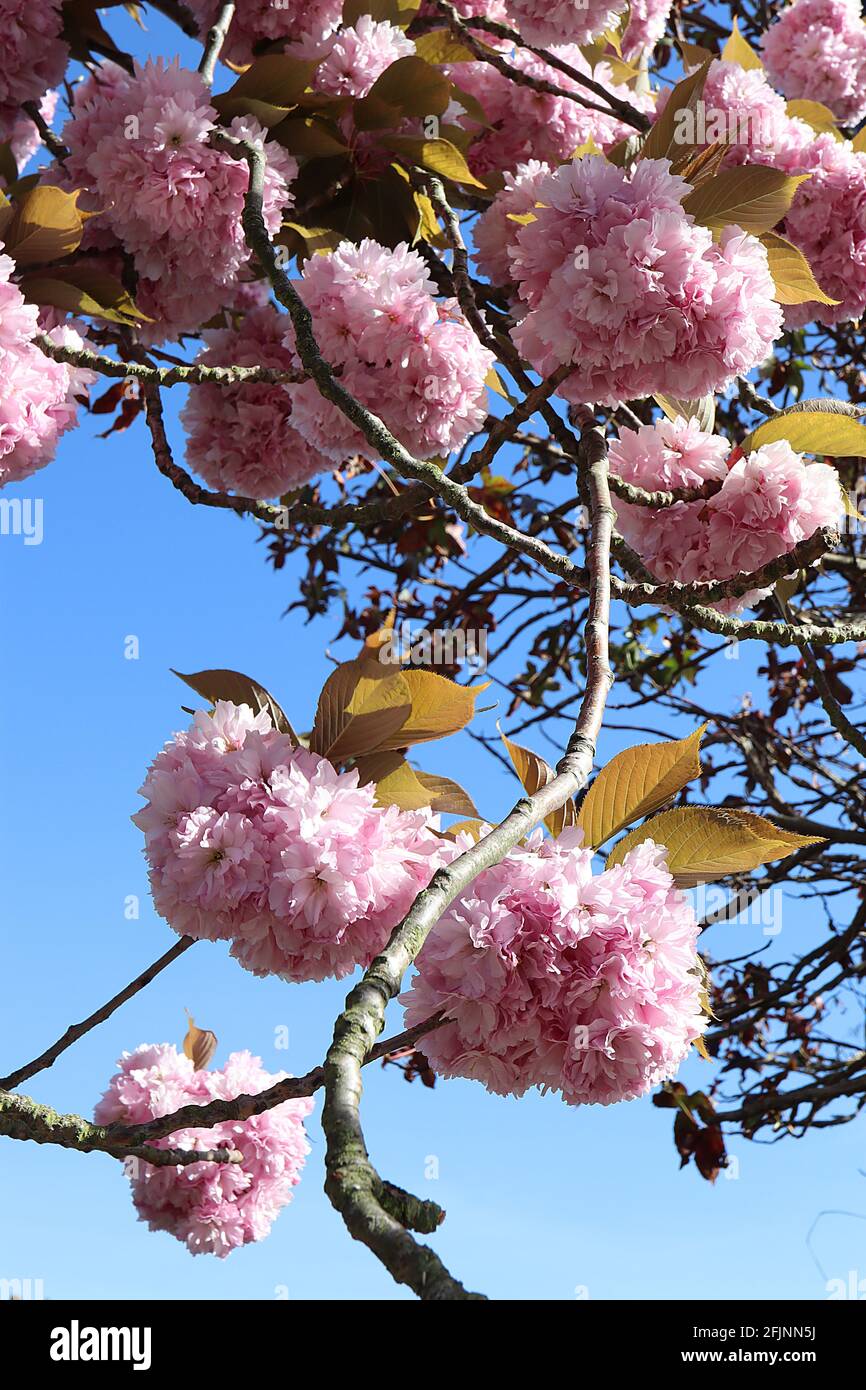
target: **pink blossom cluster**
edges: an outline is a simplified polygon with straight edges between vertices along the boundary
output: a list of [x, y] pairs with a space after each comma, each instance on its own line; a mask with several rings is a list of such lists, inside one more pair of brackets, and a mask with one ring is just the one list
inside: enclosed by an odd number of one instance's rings
[[293, 745], [290, 738], [273, 730], [268, 715], [220, 701], [212, 716], [199, 712], [189, 731], [177, 734], [158, 755], [141, 790], [148, 803], [133, 819], [144, 832], [154, 904], [177, 933], [232, 942], [231, 952], [245, 968], [259, 975], [276, 974], [293, 981], [345, 976], [359, 964], [367, 965], [437, 868], [441, 844], [428, 811], [405, 812], [375, 805], [375, 786], [358, 786], [358, 771], [340, 772], [324, 758]]
[[[510, 0], [454, 0], [454, 7], [464, 19], [477, 17], [505, 25], [511, 25], [512, 21]], [[441, 13], [430, 0], [422, 0], [419, 13], [421, 18], [437, 18], [441, 20]], [[501, 45], [502, 41], [489, 34], [485, 35], [479, 33], [479, 37], [483, 37], [483, 41], [491, 46]]]
[[637, 1097], [674, 1074], [703, 1027], [696, 946], [699, 925], [685, 896], [675, 887], [661, 847], [648, 840], [626, 854], [623, 864], [593, 876], [592, 851], [581, 846], [582, 832], [573, 828], [545, 841], [538, 830], [497, 865], [483, 872], [446, 912], [421, 949], [410, 989], [401, 996], [408, 1028], [442, 1011], [450, 1021], [423, 1037], [423, 1050], [436, 1072], [481, 1080], [491, 1092], [520, 1095], [533, 1086], [561, 1092], [565, 1102], [608, 1104]]
[[[791, 173], [796, 172], [806, 148], [815, 137], [815, 131], [802, 120], [788, 116], [785, 101], [770, 85], [764, 72], [760, 68], [745, 69], [735, 62], [716, 60], [710, 66], [694, 113], [683, 111], [678, 118], [681, 144], [726, 143], [729, 147], [725, 165], [757, 163], [779, 167]], [[666, 89], [659, 93], [655, 115], [660, 116], [667, 104], [670, 90]]]
[[[187, 434], [186, 457], [189, 464], [211, 487], [223, 492], [229, 490], [257, 498], [277, 497], [302, 485], [317, 473], [331, 469], [333, 464], [302, 438], [292, 426], [292, 400], [282, 384], [250, 383], [229, 386], [209, 383], [193, 386], [180, 418]], [[294, 359], [284, 344], [285, 317], [269, 304], [250, 310], [237, 327], [204, 331], [205, 347], [195, 360], [199, 366], [260, 366], [290, 371]]]
[[[241, 67], [254, 61], [256, 47], [285, 40], [300, 41], [319, 41], [333, 30], [340, 21], [343, 0], [279, 0], [243, 0], [237, 6], [220, 56]], [[201, 35], [204, 39], [217, 18], [221, 7], [221, 0], [189, 0], [188, 8], [199, 21]]]
[[763, 58], [770, 81], [790, 99], [807, 99], [825, 104], [844, 125], [856, 125], [866, 114], [866, 33], [859, 0], [798, 0], [785, 8], [763, 37]]
[[651, 52], [663, 35], [672, 6], [672, 0], [631, 0], [628, 21], [622, 40], [622, 54], [625, 59], [632, 60], [645, 52]]
[[[117, 241], [133, 256], [138, 277], [137, 301], [142, 311], [157, 321], [150, 336], [175, 337], [195, 330], [214, 315], [230, 297], [249, 256], [240, 219], [249, 176], [246, 163], [212, 147], [210, 137], [217, 127], [217, 115], [201, 77], [174, 64], [165, 67], [160, 59], [136, 67], [132, 76], [107, 63], [76, 91], [72, 116], [64, 128], [63, 139], [71, 152], [58, 178], [85, 188], [99, 214], [93, 238], [99, 245]], [[263, 214], [268, 231], [274, 235], [293, 197], [289, 187], [298, 171], [295, 159], [273, 142], [264, 143], [266, 134], [251, 117], [234, 119], [229, 133], [264, 148], [267, 155]]]
[[[618, 529], [658, 580], [686, 583], [727, 579], [756, 570], [787, 552], [822, 526], [837, 526], [841, 508], [840, 487], [836, 470], [824, 463], [808, 463], [783, 440], [764, 445], [727, 470], [728, 443], [700, 429], [695, 420], [663, 419], [634, 431], [624, 427], [610, 449], [611, 469], [629, 482], [651, 491], [696, 486], [707, 480], [722, 481], [721, 489], [706, 501], [680, 503], [656, 510], [615, 500]], [[737, 613], [770, 591], [764, 588], [714, 605], [727, 613]]]
[[597, 156], [585, 156], [551, 173], [539, 186], [536, 220], [520, 229], [511, 269], [527, 314], [512, 335], [527, 360], [545, 377], [564, 364], [575, 368], [559, 390], [569, 401], [613, 404], [663, 391], [690, 399], [718, 389], [762, 360], [780, 331], [782, 318], [763, 245], [736, 227], [727, 228], [717, 241], [680, 206], [689, 185], [671, 173], [668, 160], [639, 161], [631, 175]]
[[549, 165], [537, 160], [532, 160], [524, 164], [518, 164], [513, 173], [507, 172], [504, 177], [504, 187], [473, 225], [473, 237], [476, 261], [481, 272], [495, 285], [505, 285], [512, 280], [511, 256], [516, 247], [518, 234], [522, 224], [514, 219], [534, 212], [540, 186], [552, 171]]
[[[60, 437], [76, 422], [79, 398], [96, 378], [91, 372], [66, 366], [47, 357], [32, 342], [40, 327], [37, 308], [26, 302], [10, 278], [16, 266], [8, 256], [0, 254], [0, 462], [0, 485], [22, 480], [52, 460]], [[83, 346], [81, 337], [70, 325], [51, 329], [49, 336], [59, 345], [79, 348]]]
[[[705, 130], [697, 129], [695, 143], [709, 143], [718, 138], [710, 122], [721, 117], [728, 146], [727, 165], [754, 163], [775, 167], [793, 175], [804, 174], [811, 176], [797, 188], [792, 207], [780, 229], [803, 252], [824, 292], [840, 302], [836, 305], [805, 304], [785, 307], [785, 323], [792, 327], [815, 321], [830, 324], [858, 317], [866, 310], [866, 154], [856, 153], [849, 142], [839, 142], [831, 134], [818, 134], [801, 119], [788, 116], [784, 100], [770, 86], [762, 70], [744, 70], [738, 64], [716, 61], [709, 68], [701, 100]], [[663, 94], [658, 103], [659, 114], [666, 103]]]
[[[403, 243], [390, 250], [369, 239], [355, 245], [344, 241], [335, 251], [308, 259], [298, 290], [312, 315], [314, 332], [325, 360], [341, 370], [340, 383], [364, 405], [370, 408], [417, 458], [447, 455], [481, 427], [487, 414], [485, 379], [495, 359], [480, 343], [454, 300], [436, 302], [435, 287], [420, 256]], [[324, 399], [313, 381], [287, 387], [292, 398], [294, 427], [320, 452], [338, 463], [353, 454], [376, 458], [375, 449], [335, 405]], [[286, 343], [295, 341], [290, 328]]]
[[68, 45], [60, 38], [62, 27], [61, 0], [0, 0], [0, 143], [14, 137], [14, 132], [21, 116], [20, 109], [22, 102], [40, 102], [47, 90], [58, 85], [65, 70], [69, 54]]
[[[40, 147], [41, 139], [37, 125], [26, 116], [21, 114], [8, 131], [7, 138], [19, 176]], [[49, 126], [53, 119], [57, 105], [59, 93], [55, 91], [48, 91], [39, 102], [40, 113]]]
[[534, 0], [506, 0], [512, 24], [527, 42], [538, 45], [565, 43], [582, 44], [616, 27], [619, 16], [626, 7], [626, 0]]
[[[633, 131], [616, 117], [587, 108], [569, 98], [540, 92], [518, 83], [488, 63], [480, 61], [458, 64], [449, 73], [457, 87], [479, 101], [488, 123], [482, 127], [470, 113], [460, 117], [461, 124], [472, 131], [474, 138], [467, 155], [471, 170], [479, 177], [491, 172], [512, 171], [520, 164], [535, 159], [554, 164], [571, 158], [577, 149], [592, 140], [601, 149], [608, 149]], [[609, 65], [603, 62], [592, 68], [576, 44], [559, 43], [549, 51], [568, 65], [603, 84], [607, 91], [641, 109], [651, 110], [652, 98], [638, 96], [613, 81]], [[508, 60], [511, 67], [531, 77], [550, 82], [562, 90], [586, 94], [579, 83], [527, 50], [517, 50]]]
[[360, 16], [353, 26], [342, 29], [328, 42], [326, 55], [315, 73], [315, 85], [318, 90], [334, 96], [348, 96], [359, 98], [367, 95], [378, 77], [399, 58], [414, 54], [415, 46], [398, 26], [385, 22], [376, 22], [369, 14]]
[[[240, 1122], [221, 1121], [209, 1129], [187, 1128], [155, 1141], [154, 1148], [193, 1151], [216, 1149], [238, 1150], [242, 1162], [155, 1166], [137, 1159], [129, 1160], [132, 1197], [140, 1218], [153, 1230], [167, 1231], [185, 1244], [192, 1254], [212, 1254], [223, 1259], [238, 1247], [266, 1238], [281, 1209], [291, 1201], [310, 1149], [303, 1124], [313, 1107], [311, 1098], [292, 1099]], [[233, 1053], [222, 1070], [196, 1070], [192, 1061], [170, 1044], [142, 1044], [132, 1053], [125, 1052], [93, 1115], [98, 1124], [138, 1124], [163, 1117], [188, 1104], [202, 1105], [243, 1095], [256, 1095], [287, 1077], [287, 1073], [269, 1074], [248, 1051]]]
[[816, 136], [808, 147], [798, 169], [811, 175], [798, 189], [784, 224], [784, 232], [803, 252], [821, 288], [828, 296], [839, 301], [837, 305], [803, 304], [785, 307], [786, 326], [797, 327], [813, 321], [829, 324], [860, 318], [866, 310], [866, 154], [854, 151], [850, 143], [839, 143], [831, 134]]

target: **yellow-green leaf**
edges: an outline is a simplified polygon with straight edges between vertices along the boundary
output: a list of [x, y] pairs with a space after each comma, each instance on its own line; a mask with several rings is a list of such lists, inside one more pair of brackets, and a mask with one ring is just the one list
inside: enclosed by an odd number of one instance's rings
[[443, 838], [456, 839], [459, 834], [469, 834], [475, 843], [481, 838], [485, 822], [476, 818], [471, 818], [453, 824], [444, 831], [438, 832]]
[[418, 227], [415, 237], [415, 241], [422, 240], [434, 246], [442, 248], [447, 245], [447, 241], [443, 233], [434, 207], [428, 196], [415, 190], [412, 195], [419, 215]]
[[338, 666], [328, 679], [320, 693], [310, 745], [312, 750], [338, 762], [388, 747], [404, 747], [407, 743], [399, 741], [388, 746], [387, 740], [403, 727], [411, 711], [411, 694], [399, 669], [379, 662], [374, 655], [366, 652], [359, 657]]
[[48, 305], [75, 313], [80, 313], [112, 322], [131, 326], [153, 321], [139, 309], [120, 280], [116, 277], [94, 266], [84, 264], [70, 267], [59, 267], [50, 274], [32, 273], [24, 276], [19, 283], [25, 298], [38, 305]]
[[779, 304], [790, 305], [811, 302], [835, 305], [840, 302], [829, 297], [821, 290], [805, 257], [799, 249], [786, 239], [773, 232], [764, 232], [760, 238], [767, 251], [769, 267], [776, 289], [775, 298]]
[[586, 155], [601, 155], [603, 152], [590, 135], [589, 139], [577, 147], [571, 153], [570, 158], [573, 160], [581, 158]]
[[702, 46], [679, 40], [678, 44], [685, 66], [692, 68], [699, 67], [702, 63], [714, 61], [715, 54], [710, 50]]
[[416, 163], [431, 171], [455, 182], [474, 187], [486, 188], [484, 184], [472, 174], [462, 152], [448, 140], [401, 136], [392, 136], [383, 142], [390, 149], [411, 159]]
[[299, 740], [286, 715], [274, 697], [258, 682], [239, 672], [228, 669], [210, 669], [188, 674], [181, 673], [172, 668], [172, 672], [212, 705], [221, 700], [250, 706], [255, 713], [264, 712], [269, 715], [274, 726], [278, 731], [287, 734], [297, 747]]
[[723, 48], [721, 55], [722, 61], [734, 63], [747, 70], [752, 69], [758, 69], [763, 70], [763, 64], [760, 58], [740, 32], [737, 19], [734, 18], [732, 31]]
[[474, 715], [477, 696], [488, 687], [489, 683], [472, 687], [463, 686], [431, 671], [405, 668], [400, 677], [408, 690], [410, 708], [404, 722], [376, 745], [382, 751], [407, 747], [445, 737], [460, 730], [468, 724]]
[[193, 1063], [196, 1071], [205, 1069], [215, 1053], [218, 1043], [216, 1036], [212, 1031], [198, 1028], [191, 1014], [187, 1009], [188, 1029], [183, 1042], [183, 1052]]
[[741, 445], [744, 453], [753, 452], [764, 445], [783, 439], [787, 440], [795, 451], [837, 457], [866, 457], [866, 427], [851, 416], [828, 410], [794, 410], [765, 421]]
[[363, 756], [355, 763], [362, 784], [375, 783], [377, 805], [396, 805], [402, 810], [414, 810], [429, 806], [435, 811], [469, 817], [478, 817], [478, 812], [471, 798], [459, 784], [448, 778], [423, 772], [410, 766], [401, 753], [393, 751]]
[[[533, 795], [543, 786], [547, 785], [555, 775], [554, 769], [540, 756], [510, 740], [499, 731], [521, 783], [529, 796]], [[554, 837], [559, 835], [564, 828], [575, 825], [577, 821], [577, 812], [573, 798], [569, 797], [565, 805], [545, 818], [545, 825]]]
[[77, 202], [82, 190], [70, 193], [50, 185], [37, 184], [16, 201], [0, 211], [0, 238], [4, 243], [4, 250], [19, 266], [59, 260], [69, 255], [78, 248], [88, 214], [80, 212]]
[[862, 522], [866, 522], [866, 516], [860, 513], [853, 500], [850, 493], [844, 488], [840, 481], [840, 491], [843, 509], [846, 514]]
[[450, 64], [475, 61], [475, 56], [469, 48], [462, 44], [446, 29], [436, 29], [420, 35], [415, 40], [415, 51], [418, 56], [433, 64]]
[[650, 130], [640, 149], [640, 159], [669, 157], [671, 149], [676, 146], [677, 112], [687, 108], [693, 108], [700, 97], [711, 60], [706, 60], [701, 66], [675, 86], [664, 109]]
[[843, 139], [833, 112], [827, 107], [819, 102], [801, 99], [796, 99], [786, 102], [786, 111], [788, 116], [802, 120], [816, 131], [820, 133], [831, 133], [839, 142]]
[[677, 885], [684, 888], [748, 872], [766, 863], [785, 858], [799, 848], [824, 842], [820, 837], [802, 836], [781, 829], [768, 820], [751, 812], [711, 807], [687, 807], [661, 813], [624, 837], [615, 847], [607, 861], [608, 868], [621, 864], [629, 851], [649, 839], [666, 848], [668, 867]]
[[784, 576], [776, 582], [774, 592], [777, 598], [783, 605], [787, 605], [790, 600], [799, 590], [803, 580], [804, 570], [798, 569], [794, 575]]
[[809, 175], [790, 176], [779, 170], [760, 166], [742, 166], [722, 171], [687, 194], [682, 203], [683, 209], [694, 217], [697, 222], [717, 232], [732, 224], [755, 234], [770, 232], [788, 211], [799, 186]]
[[510, 405], [515, 406], [516, 402], [504, 385], [498, 373], [495, 368], [490, 368], [484, 379], [485, 383], [489, 389], [507, 401]]
[[657, 394], [654, 398], [668, 419], [682, 418], [686, 420], [696, 419], [700, 428], [709, 434], [713, 431], [715, 423], [715, 397], [710, 395], [694, 400], [690, 400]]
[[866, 152], [866, 124], [854, 138], [852, 143], [852, 147], [855, 152], [860, 153]]
[[629, 824], [656, 811], [700, 774], [699, 746], [705, 725], [683, 740], [637, 745], [618, 754], [600, 771], [584, 799], [577, 822], [584, 830], [585, 843], [596, 848]]
[[601, 38], [590, 44], [581, 45], [581, 52], [592, 70], [603, 61], [610, 69], [612, 76], [610, 80], [621, 85], [625, 85], [639, 76], [639, 69], [631, 63], [623, 60], [621, 56], [613, 56], [606, 51], [607, 46], [604, 41], [605, 35]]
[[420, 6], [420, 0], [344, 0], [342, 15], [342, 24], [347, 27], [353, 27], [360, 16], [367, 14], [379, 22], [386, 22], [405, 29], [415, 16]]

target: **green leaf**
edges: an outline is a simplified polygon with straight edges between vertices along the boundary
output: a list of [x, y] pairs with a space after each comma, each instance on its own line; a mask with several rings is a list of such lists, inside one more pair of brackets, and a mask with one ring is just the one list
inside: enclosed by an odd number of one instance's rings
[[[500, 730], [500, 735], [519, 778], [528, 795], [532, 796], [543, 786], [547, 785], [555, 775], [554, 769], [540, 756], [510, 740]], [[564, 828], [577, 824], [577, 812], [573, 798], [569, 797], [565, 805], [545, 818], [545, 824], [553, 837], [558, 836]]]
[[641, 158], [644, 141], [641, 135], [634, 133], [615, 144], [607, 150], [605, 156], [608, 162], [620, 168], [630, 167], [637, 159]]
[[760, 58], [742, 35], [739, 29], [738, 20], [734, 17], [732, 32], [721, 52], [722, 61], [738, 64], [743, 70], [756, 69], [763, 70], [763, 64]]
[[823, 410], [814, 409], [792, 410], [762, 423], [740, 446], [746, 455], [765, 445], [782, 439], [787, 440], [795, 451], [835, 457], [866, 457], [866, 427], [850, 415], [838, 413], [832, 407], [834, 403], [828, 403], [830, 408]]
[[809, 175], [790, 176], [779, 170], [760, 166], [743, 166], [721, 171], [685, 196], [682, 202], [683, 209], [694, 217], [695, 221], [716, 232], [733, 225], [758, 235], [772, 230], [788, 211], [799, 186]]
[[300, 158], [330, 158], [348, 154], [349, 147], [331, 126], [313, 117], [293, 116], [282, 121], [271, 133], [273, 138], [291, 153]]
[[0, 177], [7, 187], [16, 183], [18, 178], [18, 170], [11, 143], [7, 141], [0, 145]]
[[223, 118], [229, 120], [239, 115], [250, 114], [268, 128], [285, 118], [286, 112], [297, 104], [309, 85], [318, 65], [318, 61], [297, 59], [283, 54], [268, 54], [255, 60], [239, 77], [230, 90], [210, 99]]
[[186, 674], [178, 672], [172, 668], [172, 672], [212, 705], [220, 700], [249, 705], [255, 713], [264, 712], [269, 715], [275, 728], [291, 738], [295, 746], [299, 746], [299, 740], [282, 708], [266, 689], [253, 679], [241, 673], [228, 669], [212, 669]]
[[607, 869], [621, 864], [630, 850], [649, 839], [666, 848], [668, 866], [676, 884], [684, 888], [748, 872], [766, 863], [785, 858], [799, 848], [824, 842], [821, 837], [801, 836], [783, 830], [768, 820], [751, 812], [710, 807], [687, 807], [662, 813], [624, 837], [616, 846], [607, 860]]
[[769, 268], [775, 284], [777, 302], [784, 305], [790, 305], [808, 302], [835, 304], [840, 302], [829, 297], [821, 290], [803, 253], [789, 241], [775, 233], [767, 232], [759, 237], [767, 250]]
[[656, 811], [700, 774], [699, 746], [705, 725], [683, 740], [637, 745], [616, 755], [598, 774], [582, 804], [577, 823], [583, 828], [586, 845], [596, 848], [629, 824]]
[[419, 118], [430, 115], [440, 116], [445, 111], [451, 98], [451, 84], [439, 70], [421, 58], [412, 55], [399, 58], [387, 68], [375, 82], [367, 95], [354, 103], [354, 123], [359, 130], [393, 128], [408, 118]]
[[484, 189], [485, 185], [471, 173], [464, 156], [450, 141], [443, 139], [427, 139], [416, 137], [392, 136], [382, 142], [389, 148], [427, 169], [457, 183]]
[[710, 395], [694, 400], [690, 400], [657, 394], [653, 397], [669, 420], [680, 418], [687, 420], [696, 419], [700, 429], [711, 434], [715, 424], [715, 397]]

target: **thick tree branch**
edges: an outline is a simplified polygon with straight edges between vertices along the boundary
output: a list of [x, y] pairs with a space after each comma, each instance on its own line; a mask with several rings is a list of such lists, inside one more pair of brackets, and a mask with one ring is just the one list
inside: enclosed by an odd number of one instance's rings
[[612, 679], [607, 653], [610, 595], [610, 545], [614, 516], [608, 489], [606, 449], [602, 431], [595, 426], [584, 431], [582, 445], [592, 510], [590, 553], [590, 601], [586, 625], [587, 683], [575, 729], [553, 779], [531, 797], [522, 797], [503, 822], [445, 868], [439, 869], [388, 943], [347, 998], [345, 1009], [336, 1022], [333, 1042], [326, 1059], [326, 1095], [322, 1120], [327, 1139], [326, 1191], [352, 1234], [374, 1252], [397, 1281], [406, 1283], [424, 1300], [473, 1298], [448, 1272], [432, 1250], [419, 1244], [379, 1201], [379, 1178], [369, 1160], [360, 1120], [361, 1068], [383, 1026], [386, 1005], [397, 994], [406, 970], [446, 908], [484, 869], [500, 861], [532, 827], [562, 805], [589, 780], [606, 698]]

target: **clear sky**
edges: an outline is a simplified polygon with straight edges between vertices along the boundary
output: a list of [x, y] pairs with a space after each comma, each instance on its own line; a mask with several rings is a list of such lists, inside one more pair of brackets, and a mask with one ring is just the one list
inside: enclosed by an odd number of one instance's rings
[[[187, 723], [179, 707], [191, 698], [168, 670], [231, 666], [261, 679], [303, 728], [329, 669], [325, 648], [339, 627], [339, 616], [305, 627], [300, 613], [280, 617], [295, 593], [296, 567], [276, 575], [267, 566], [254, 523], [186, 504], [151, 464], [143, 426], [101, 442], [102, 416], [68, 436], [55, 463], [5, 495], [43, 499], [43, 544], [0, 536], [0, 571], [4, 596], [0, 826], [2, 913], [0, 1073], [23, 1063], [121, 987], [177, 939], [149, 904], [140, 832], [129, 821], [147, 764], [171, 732]], [[445, 1206], [448, 1218], [432, 1243], [467, 1286], [504, 1298], [823, 1298], [826, 1278], [866, 1275], [866, 1224], [850, 1217], [827, 1215], [812, 1238], [823, 1276], [806, 1246], [807, 1232], [823, 1208], [866, 1212], [862, 1134], [857, 1124], [769, 1147], [732, 1140], [735, 1166], [711, 1188], [691, 1167], [679, 1173], [670, 1115], [645, 1101], [608, 1108], [567, 1108], [556, 1096], [498, 1099], [470, 1081], [408, 1086], [394, 1068], [366, 1071], [363, 1117], [373, 1160], [386, 1177]], [[267, 1240], [221, 1260], [190, 1256], [178, 1242], [137, 1222], [121, 1166], [107, 1157], [7, 1141], [0, 1143], [0, 1278], [42, 1278], [47, 1298], [408, 1298], [347, 1234], [323, 1194], [319, 1101], [309, 1127], [313, 1149], [301, 1184]], [[58, 1110], [90, 1114], [122, 1051], [144, 1042], [182, 1041], [186, 1007], [220, 1038], [217, 1066], [235, 1049], [251, 1048], [270, 1070], [303, 1071], [321, 1060], [348, 984], [296, 985], [254, 979], [230, 960], [224, 947], [202, 942], [25, 1088]], [[466, 736], [425, 752], [425, 767], [458, 773], [488, 817], [505, 813], [518, 785]], [[718, 708], [733, 707], [744, 687], [762, 695], [751, 644], [736, 661], [716, 661], [711, 699]], [[764, 940], [758, 925], [713, 928], [716, 954], [754, 949]], [[811, 937], [808, 907], [787, 904], [781, 933], [786, 954]], [[695, 1057], [682, 1073], [687, 1085], [706, 1085], [710, 1068]], [[614, 731], [601, 743], [602, 762], [629, 740]], [[139, 920], [126, 919], [128, 896], [140, 898]], [[165, 28], [153, 19], [152, 40], [165, 51]], [[282, 1027], [289, 1028], [289, 1053], [274, 1046]], [[138, 638], [139, 658], [125, 659], [128, 637]], [[478, 718], [492, 732], [501, 707]], [[401, 1027], [400, 1008], [392, 1005], [389, 1032]]]

